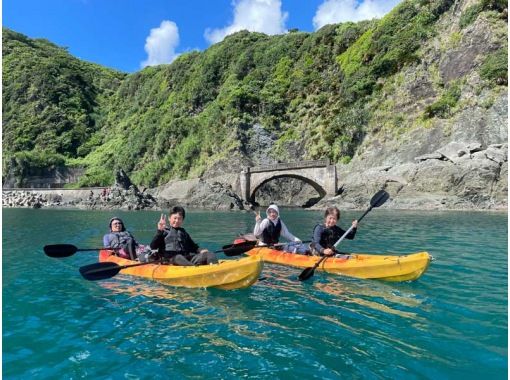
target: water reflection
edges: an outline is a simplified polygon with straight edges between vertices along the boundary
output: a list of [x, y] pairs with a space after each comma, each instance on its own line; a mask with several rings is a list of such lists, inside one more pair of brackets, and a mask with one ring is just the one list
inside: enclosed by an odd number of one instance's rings
[[395, 294], [390, 287], [382, 286], [379, 283], [374, 286], [368, 286], [361, 281], [359, 284], [352, 281], [347, 281], [341, 282], [337, 280], [331, 280], [321, 283], [314, 283], [314, 288], [320, 291], [328, 294], [334, 296], [334, 300], [355, 304], [387, 313], [396, 315], [407, 318], [418, 319], [419, 317], [416, 312], [400, 310], [403, 308], [408, 308], [414, 309], [422, 307], [423, 301], [417, 299], [411, 294]]

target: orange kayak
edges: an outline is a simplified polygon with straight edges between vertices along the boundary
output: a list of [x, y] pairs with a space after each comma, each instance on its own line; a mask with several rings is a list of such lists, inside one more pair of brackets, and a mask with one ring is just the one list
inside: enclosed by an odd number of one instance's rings
[[[418, 279], [427, 269], [432, 258], [428, 252], [419, 252], [406, 255], [381, 255], [350, 253], [339, 257], [333, 257], [325, 259], [316, 269], [330, 273], [365, 279], [374, 279], [397, 282], [398, 281], [409, 281]], [[257, 247], [245, 253], [254, 257], [260, 255], [265, 262], [301, 268], [313, 267], [316, 262], [320, 260], [321, 256], [314, 256], [291, 253], [273, 249], [266, 247]]]
[[[159, 263], [142, 265], [123, 269], [119, 273], [152, 279], [173, 286], [193, 288], [205, 288], [210, 287], [228, 290], [244, 288], [248, 287], [257, 281], [263, 266], [263, 262], [259, 256], [254, 255], [236, 260], [222, 260], [217, 264], [194, 266], [186, 266], [164, 265]], [[135, 264], [139, 262], [125, 259], [115, 256], [111, 250], [101, 250], [99, 253], [99, 262], [113, 262], [119, 265], [124, 265]]]

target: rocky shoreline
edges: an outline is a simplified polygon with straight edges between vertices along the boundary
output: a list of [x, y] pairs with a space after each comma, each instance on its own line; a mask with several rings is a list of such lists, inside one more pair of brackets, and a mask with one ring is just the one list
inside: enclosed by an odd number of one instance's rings
[[102, 188], [98, 189], [82, 189], [78, 190], [58, 189], [49, 190], [43, 189], [27, 189], [19, 190], [11, 189], [2, 191], [2, 206], [8, 208], [72, 208], [96, 210], [107, 209], [118, 209], [135, 210], [150, 209], [155, 207], [157, 203], [155, 199], [149, 194], [143, 194], [132, 189], [127, 190], [116, 188]]
[[[333, 204], [342, 209], [364, 209], [375, 192], [380, 189], [388, 191], [391, 197], [383, 208], [406, 210], [460, 210], [507, 211], [508, 183], [508, 144], [492, 144], [485, 148], [476, 143], [470, 144], [451, 143], [431, 153], [415, 157], [414, 162], [366, 168], [355, 161], [351, 164], [337, 167], [339, 181], [338, 194], [334, 197], [320, 200], [309, 209], [322, 209]], [[48, 208], [73, 208], [95, 210], [143, 210], [148, 209], [165, 210], [174, 205], [181, 205], [188, 208], [222, 210], [250, 210], [254, 206], [239, 196], [239, 176], [235, 174], [172, 182], [158, 188], [139, 190], [121, 170], [116, 176], [115, 184], [109, 188], [79, 189], [75, 190], [61, 189], [3, 189], [2, 194], [2, 207]], [[281, 205], [297, 207], [306, 203], [314, 196], [302, 181], [286, 182], [281, 187], [276, 179], [274, 185], [264, 191], [272, 193], [271, 201]], [[260, 197], [262, 204], [270, 202], [268, 197]]]
[[[210, 210], [235, 211], [251, 211], [253, 206], [246, 202], [231, 208], [232, 203], [224, 204], [219, 201], [207, 203], [205, 199], [201, 201], [181, 201], [177, 199], [167, 199], [155, 200], [141, 199], [128, 192], [118, 193], [110, 200], [106, 200], [99, 197], [83, 198], [78, 194], [84, 190], [71, 191], [58, 189], [52, 192], [33, 190], [2, 190], [2, 207], [7, 208], [53, 208], [93, 210], [160, 210], [164, 211], [175, 205], [182, 205], [187, 208]], [[403, 197], [392, 197], [382, 208], [399, 210], [434, 211], [484, 211], [507, 212], [507, 205], [502, 203], [492, 204], [488, 207], [476, 205], [462, 200], [454, 196], [450, 196], [424, 193]], [[373, 192], [364, 191], [355, 198], [350, 199], [340, 196], [322, 200], [307, 209], [314, 210], [320, 210], [333, 204], [344, 210], [364, 210]], [[289, 207], [300, 208], [296, 206]]]
[[328, 205], [341, 204], [344, 209], [361, 208], [375, 191], [382, 188], [391, 193], [391, 200], [386, 207], [397, 209], [430, 210], [489, 210], [506, 211], [508, 206], [508, 144], [493, 144], [484, 149], [480, 144], [464, 144], [453, 142], [429, 154], [415, 157], [414, 162], [394, 165], [390, 164], [366, 169], [355, 163], [345, 170], [340, 170], [339, 175], [343, 183], [340, 187], [340, 194], [332, 199], [319, 201], [313, 208], [322, 208]]

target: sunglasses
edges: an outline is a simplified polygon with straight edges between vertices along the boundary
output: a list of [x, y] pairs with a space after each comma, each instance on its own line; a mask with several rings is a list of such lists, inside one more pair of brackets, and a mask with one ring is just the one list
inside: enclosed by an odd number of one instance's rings
[[124, 224], [119, 222], [116, 222], [112, 223], [112, 225], [122, 225]]

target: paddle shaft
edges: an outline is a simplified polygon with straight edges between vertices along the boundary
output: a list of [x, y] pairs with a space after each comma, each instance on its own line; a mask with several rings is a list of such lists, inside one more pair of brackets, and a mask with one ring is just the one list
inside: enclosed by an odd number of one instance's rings
[[[124, 265], [113, 268], [98, 268], [86, 271], [90, 274], [104, 272], [113, 270], [117, 272], [123, 269], [150, 264], [157, 263], [159, 263], [159, 261], [152, 261], [148, 262], [140, 263]], [[108, 263], [106, 260], [105, 262], [101, 262], [104, 263]]]
[[[351, 226], [337, 241], [334, 245], [335, 248], [339, 245], [342, 240], [352, 231], [354, 227], [351, 224]], [[372, 210], [373, 206], [370, 206], [358, 220], [358, 222], [360, 221]]]
[[[335, 248], [339, 245], [342, 240], [353, 230], [354, 226], [351, 225], [351, 226], [337, 241], [334, 245]], [[313, 270], [314, 270], [324, 261], [331, 256], [324, 256], [313, 266]], [[362, 220], [372, 209], [374, 207], [370, 206], [358, 220], [358, 222]]]
[[[145, 262], [142, 263], [130, 264], [119, 266], [120, 269], [123, 269], [133, 267], [150, 264], [157, 263], [161, 263], [161, 261], [157, 260], [153, 261]], [[98, 270], [92, 270], [91, 273], [98, 272], [96, 271], [101, 271], [101, 269], [96, 269]], [[212, 253], [219, 253], [224, 251], [222, 250], [217, 250], [219, 251], [215, 251]]]
[[[301, 281], [305, 280], [312, 276], [316, 268], [330, 256], [322, 256], [320, 260], [316, 262], [313, 266], [305, 269], [298, 277]], [[351, 232], [354, 227], [351, 224], [351, 226], [334, 245], [335, 247]], [[366, 215], [366, 213], [371, 210], [367, 210], [367, 211], [362, 217]], [[360, 220], [362, 219], [361, 217]]]
[[[363, 214], [358, 220], [358, 222], [362, 220], [374, 207], [378, 207], [382, 205], [389, 198], [389, 194], [383, 190], [380, 190], [373, 196], [370, 202], [370, 206]], [[313, 276], [315, 269], [325, 260], [330, 256], [324, 256], [312, 267], [307, 268], [297, 277], [302, 281], [307, 279]], [[334, 245], [335, 249], [343, 239], [351, 232], [354, 227], [352, 225]]]
[[[351, 226], [338, 240], [334, 245], [335, 248], [339, 245], [342, 240], [352, 231], [354, 227], [351, 224]], [[323, 256], [318, 262], [313, 265], [311, 272], [312, 272], [324, 261], [331, 256]], [[370, 209], [366, 211], [363, 215], [358, 221], [362, 219], [371, 209], [370, 207]]]
[[278, 247], [288, 245], [302, 244], [306, 243], [310, 243], [313, 241], [309, 240], [306, 240], [308, 241], [301, 241], [300, 243], [296, 242], [281, 243], [277, 243], [272, 245], [257, 245], [257, 247], [265, 247], [263, 246], [270, 247]]

